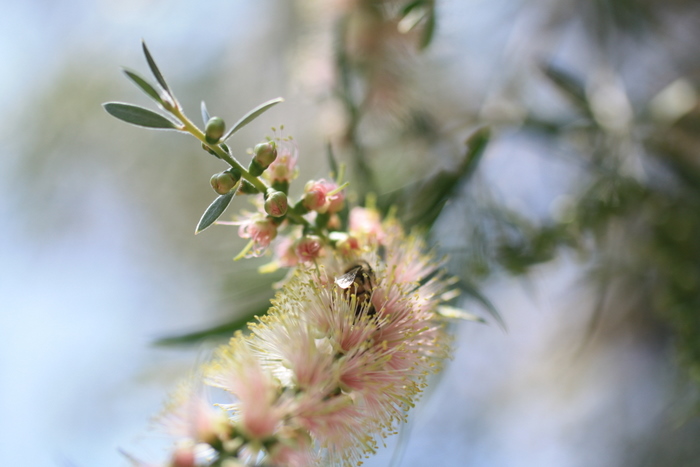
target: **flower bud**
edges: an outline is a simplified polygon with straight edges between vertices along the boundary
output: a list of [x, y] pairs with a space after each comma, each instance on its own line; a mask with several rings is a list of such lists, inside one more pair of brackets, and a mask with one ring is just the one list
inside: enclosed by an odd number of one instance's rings
[[248, 171], [252, 176], [257, 177], [261, 175], [264, 172], [265, 168], [260, 165], [254, 158], [250, 163], [248, 169]]
[[312, 261], [319, 256], [320, 256], [322, 248], [322, 241], [320, 237], [313, 235], [307, 235], [299, 240], [296, 246], [295, 251], [299, 260], [303, 262]]
[[210, 182], [215, 192], [221, 195], [229, 193], [236, 185], [240, 177], [236, 177], [232, 172], [226, 171], [214, 175], [211, 177]]
[[276, 145], [274, 141], [270, 141], [265, 143], [261, 143], [255, 146], [254, 151], [254, 159], [263, 169], [263, 170], [268, 168], [272, 162], [274, 162], [277, 156], [277, 150]]
[[224, 133], [225, 129], [225, 124], [223, 120], [219, 117], [212, 117], [206, 124], [205, 129], [205, 133], [206, 141], [211, 144], [217, 143]]
[[288, 207], [288, 203], [287, 196], [283, 193], [272, 189], [268, 189], [267, 196], [264, 206], [266, 213], [274, 217], [281, 217], [285, 215], [287, 211]]
[[310, 181], [306, 183], [304, 190], [303, 204], [306, 209], [314, 211], [325, 212], [327, 208], [326, 196], [327, 190], [325, 184], [318, 181]]

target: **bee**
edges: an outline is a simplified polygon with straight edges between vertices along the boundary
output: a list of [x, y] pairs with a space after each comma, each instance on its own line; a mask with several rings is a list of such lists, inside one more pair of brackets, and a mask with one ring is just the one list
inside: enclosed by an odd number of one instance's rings
[[374, 287], [375, 276], [373, 271], [366, 261], [362, 261], [358, 264], [352, 265], [346, 270], [344, 274], [335, 279], [335, 284], [347, 294], [346, 296], [354, 295], [356, 297], [355, 314], [357, 318], [360, 314], [362, 309], [368, 304], [367, 311], [367, 316], [371, 317], [375, 315], [376, 311], [371, 301], [372, 291]]

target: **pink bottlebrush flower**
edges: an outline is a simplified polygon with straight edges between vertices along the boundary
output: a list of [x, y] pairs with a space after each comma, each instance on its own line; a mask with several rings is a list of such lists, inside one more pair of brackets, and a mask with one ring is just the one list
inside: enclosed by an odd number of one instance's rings
[[[268, 313], [249, 326], [252, 333], [246, 336], [240, 333], [218, 351], [215, 359], [206, 369], [206, 383], [226, 391], [235, 397], [235, 403], [224, 407], [230, 412], [229, 430], [233, 439], [221, 445], [235, 447], [218, 453], [242, 462], [260, 462], [281, 467], [305, 467], [310, 465], [353, 466], [377, 450], [377, 440], [394, 433], [425, 387], [427, 375], [439, 370], [441, 361], [449, 355], [450, 341], [436, 312], [442, 293], [448, 285], [435, 270], [438, 264], [422, 251], [425, 245], [417, 238], [405, 236], [399, 228], [386, 223], [383, 227], [385, 252], [381, 258], [373, 247], [347, 254], [334, 253], [319, 257], [321, 239], [306, 235], [296, 246], [300, 261], [316, 260], [312, 268], [299, 264], [294, 274], [277, 294]], [[298, 251], [304, 241], [310, 244]]]
[[192, 381], [181, 384], [170, 400], [163, 412], [156, 420], [168, 434], [179, 440], [210, 443], [227, 438], [230, 431], [230, 425], [227, 417], [223, 411], [212, 406], [205, 394], [204, 387], [196, 387]]
[[268, 458], [268, 463], [275, 466], [294, 467], [307, 467], [314, 464], [315, 458], [313, 450], [311, 437], [303, 430], [297, 430], [292, 431], [288, 430], [280, 436], [280, 441], [271, 448]]
[[255, 357], [250, 346], [242, 339], [233, 338], [230, 345], [219, 349], [217, 360], [207, 368], [208, 383], [212, 386], [221, 388], [235, 396], [237, 402], [229, 407], [236, 411], [237, 417], [234, 423], [237, 429], [253, 440], [262, 440], [272, 435], [282, 420], [284, 413], [282, 409], [275, 404], [278, 394], [279, 385], [270, 372], [262, 366], [261, 362]]

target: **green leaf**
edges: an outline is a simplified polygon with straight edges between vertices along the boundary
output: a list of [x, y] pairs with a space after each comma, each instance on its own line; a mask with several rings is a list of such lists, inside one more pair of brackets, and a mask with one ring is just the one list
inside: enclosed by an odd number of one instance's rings
[[335, 158], [331, 143], [329, 141], [327, 144], [327, 155], [329, 166], [332, 172], [337, 179], [339, 172], [339, 167]]
[[223, 213], [230, 203], [236, 193], [238, 184], [237, 184], [232, 191], [226, 194], [218, 196], [210, 205], [203, 214], [197, 226], [195, 233], [196, 234], [204, 230], [214, 223]]
[[163, 76], [158, 68], [147, 47], [144, 41], [142, 39], [142, 45], [143, 51], [149, 66], [154, 76], [158, 82], [167, 93], [172, 97], [172, 94]]
[[401, 17], [404, 17], [417, 8], [424, 8], [428, 5], [428, 0], [415, 0], [406, 4], [405, 4], [401, 10]]
[[426, 23], [424, 27], [423, 32], [421, 37], [420, 48], [423, 49], [427, 48], [431, 43], [435, 33], [436, 27], [436, 15], [435, 10], [433, 5], [430, 9], [427, 15]]
[[400, 16], [401, 16], [398, 26], [399, 32], [406, 33], [415, 28], [420, 22], [425, 22], [419, 44], [420, 49], [425, 49], [431, 42], [434, 36], [436, 25], [436, 15], [434, 2], [426, 0], [416, 0], [406, 4], [402, 9]]
[[230, 137], [237, 131], [252, 121], [260, 115], [275, 105], [285, 100], [280, 97], [265, 102], [256, 107], [250, 111], [234, 124], [228, 132], [224, 136], [220, 141], [226, 141]]
[[572, 103], [589, 116], [591, 113], [590, 106], [586, 94], [584, 84], [580, 79], [564, 69], [557, 66], [550, 62], [542, 62], [540, 67], [545, 75], [563, 94], [567, 96]]
[[460, 289], [467, 294], [483, 305], [486, 309], [499, 324], [504, 331], [507, 331], [507, 327], [502, 317], [496, 308], [488, 298], [481, 293], [475, 285], [465, 280], [460, 279], [457, 284]]
[[207, 109], [206, 105], [204, 101], [202, 101], [201, 104], [201, 113], [204, 124], [205, 125], [207, 124], [210, 119], [210, 115]]
[[443, 305], [439, 305], [436, 310], [438, 314], [446, 318], [453, 319], [459, 319], [469, 321], [474, 321], [482, 323], [487, 323], [484, 319], [474, 314], [461, 309], [449, 306]]
[[217, 339], [221, 340], [229, 338], [238, 330], [244, 330], [249, 322], [253, 321], [256, 316], [262, 316], [266, 314], [270, 306], [269, 299], [262, 305], [261, 305], [253, 311], [248, 311], [244, 316], [238, 317], [232, 320], [203, 330], [160, 338], [154, 342], [155, 345], [166, 346], [196, 344], [209, 339]]
[[490, 128], [482, 127], [474, 132], [466, 141], [467, 149], [464, 157], [457, 168], [453, 170], [444, 170], [430, 177], [406, 187], [402, 191], [398, 191], [385, 195], [381, 201], [382, 208], [386, 210], [393, 205], [398, 205], [400, 217], [407, 228], [417, 226], [429, 229], [438, 217], [450, 198], [454, 195], [460, 184], [469, 179], [476, 169], [490, 138]]
[[173, 122], [167, 118], [157, 113], [147, 109], [131, 104], [116, 102], [109, 102], [102, 105], [109, 114], [125, 122], [144, 127], [159, 129], [173, 129], [177, 130], [178, 126]]
[[149, 83], [135, 72], [126, 68], [123, 68], [123, 72], [143, 91], [153, 99], [160, 104], [163, 105], [163, 102], [157, 90]]

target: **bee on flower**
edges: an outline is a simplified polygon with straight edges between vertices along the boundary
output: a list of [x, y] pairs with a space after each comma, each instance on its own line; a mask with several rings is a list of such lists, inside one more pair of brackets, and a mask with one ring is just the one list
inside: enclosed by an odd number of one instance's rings
[[[364, 248], [351, 257], [331, 250], [324, 256], [318, 256], [314, 267], [297, 266], [293, 276], [277, 294], [268, 313], [250, 326], [251, 335], [236, 334], [229, 344], [219, 349], [216, 358], [205, 369], [205, 383], [224, 390], [234, 397], [235, 403], [220, 405], [228, 412], [234, 431], [241, 440], [235, 458], [253, 464], [257, 458], [267, 465], [286, 466], [328, 465], [345, 466], [355, 465], [377, 449], [377, 440], [394, 433], [420, 395], [428, 375], [438, 370], [441, 362], [450, 353], [450, 341], [436, 312], [440, 295], [449, 285], [435, 270], [438, 265], [432, 257], [423, 253], [424, 245], [418, 238], [403, 235], [399, 227], [385, 228], [384, 255], [379, 255], [375, 246]], [[338, 285], [337, 279], [358, 263], [370, 278], [361, 291]], [[421, 286], [421, 281], [429, 276], [434, 278]]]

